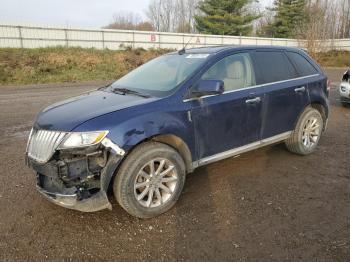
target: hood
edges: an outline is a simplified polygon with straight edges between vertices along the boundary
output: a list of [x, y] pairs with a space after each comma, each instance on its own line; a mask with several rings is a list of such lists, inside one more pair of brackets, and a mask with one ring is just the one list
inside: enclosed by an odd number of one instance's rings
[[127, 94], [123, 95], [102, 91], [94, 91], [56, 103], [44, 109], [37, 117], [35, 125], [36, 128], [48, 130], [71, 131], [77, 126], [89, 120], [99, 116], [126, 108], [146, 103], [156, 100], [158, 98], [146, 98]]

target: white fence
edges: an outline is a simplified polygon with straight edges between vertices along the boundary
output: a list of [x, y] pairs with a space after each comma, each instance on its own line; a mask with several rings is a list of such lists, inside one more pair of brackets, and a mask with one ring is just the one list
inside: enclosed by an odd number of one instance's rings
[[[103, 49], [106, 48], [116, 50], [129, 46], [136, 48], [141, 47], [146, 49], [151, 48], [162, 48], [181, 49], [187, 42], [189, 47], [197, 47], [217, 45], [274, 45], [296, 47], [302, 47], [302, 42], [294, 39], [262, 38], [256, 37], [222, 36], [218, 35], [188, 34], [137, 31], [121, 30], [95, 29], [60, 28], [56, 27], [48, 27], [21, 25], [0, 24], [0, 47], [21, 48], [32, 48], [62, 46], [69, 47], [77, 47]], [[340, 39], [325, 42], [329, 49], [346, 50], [350, 51], [350, 39]]]

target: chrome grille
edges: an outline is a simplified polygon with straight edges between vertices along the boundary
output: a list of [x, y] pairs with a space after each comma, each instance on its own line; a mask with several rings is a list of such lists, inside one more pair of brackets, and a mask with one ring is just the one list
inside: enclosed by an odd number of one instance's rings
[[60, 143], [64, 137], [66, 133], [62, 132], [54, 131], [38, 130], [32, 129], [28, 142], [27, 152], [29, 157], [41, 163], [45, 163], [51, 158], [55, 151], [57, 147]]

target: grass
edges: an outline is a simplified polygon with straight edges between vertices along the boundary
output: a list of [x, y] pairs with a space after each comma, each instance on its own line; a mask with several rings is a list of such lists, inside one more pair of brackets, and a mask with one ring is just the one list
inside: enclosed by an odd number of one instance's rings
[[93, 80], [111, 80], [119, 78], [134, 68], [146, 62], [151, 59], [169, 51], [170, 50], [150, 50], [148, 51], [141, 49], [118, 51], [89, 49], [75, 48], [53, 48], [31, 49], [18, 49], [6, 48], [0, 50], [0, 85], [17, 84], [59, 83], [64, 82], [77, 82]]
[[317, 56], [316, 60], [324, 67], [345, 67], [350, 68], [350, 52], [348, 51], [329, 51], [331, 52], [319, 53]]
[[[171, 50], [147, 50], [139, 49], [119, 51], [89, 49], [77, 48], [53, 48], [31, 49], [22, 49], [2, 48], [0, 51], [0, 85], [21, 84], [55, 83], [88, 81], [93, 80], [113, 80], [119, 78], [131, 70], [153, 58], [170, 51]], [[326, 53], [318, 54], [317, 59], [322, 66], [329, 67], [350, 67], [350, 52], [331, 51]]]

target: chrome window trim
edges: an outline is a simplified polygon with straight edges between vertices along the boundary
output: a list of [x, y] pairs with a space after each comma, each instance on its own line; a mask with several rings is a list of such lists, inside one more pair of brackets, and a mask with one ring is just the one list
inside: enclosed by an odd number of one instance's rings
[[204, 96], [198, 98], [194, 98], [184, 99], [183, 102], [189, 102], [195, 100], [202, 99], [215, 96], [227, 94], [244, 90], [248, 90], [250, 89], [262, 87], [270, 85], [284, 83], [292, 81], [299, 80], [318, 76], [321, 74], [314, 74], [312, 75], [301, 77], [285, 80], [275, 82], [267, 83], [264, 84], [247, 87], [234, 90], [226, 91], [221, 94], [210, 95]]
[[231, 157], [236, 156], [243, 153], [257, 149], [268, 145], [283, 141], [287, 139], [291, 136], [292, 132], [293, 131], [288, 131], [275, 136], [274, 136], [254, 142], [243, 146], [219, 153], [216, 154], [211, 156], [205, 157], [196, 161], [195, 160], [192, 164], [193, 168], [195, 168], [212, 163], [218, 161]]

